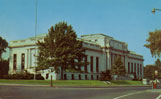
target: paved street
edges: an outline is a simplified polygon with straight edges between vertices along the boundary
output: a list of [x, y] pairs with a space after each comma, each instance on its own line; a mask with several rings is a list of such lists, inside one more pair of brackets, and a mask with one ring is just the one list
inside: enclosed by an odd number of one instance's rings
[[0, 86], [0, 99], [155, 99], [160, 96], [161, 90], [159, 89], [155, 90], [151, 90], [151, 87], [120, 87], [102, 88], [57, 88], [43, 87], [25, 86], [12, 86], [2, 85], [4, 86]]

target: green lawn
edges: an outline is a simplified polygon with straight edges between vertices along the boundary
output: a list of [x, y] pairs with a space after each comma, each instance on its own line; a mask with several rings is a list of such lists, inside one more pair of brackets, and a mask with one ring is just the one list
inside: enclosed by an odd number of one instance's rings
[[[112, 85], [105, 84], [103, 81], [91, 80], [55, 80], [57, 81], [53, 81], [53, 85], [58, 86], [113, 86], [128, 85], [133, 85], [131, 86], [136, 85], [143, 85], [141, 81], [135, 81], [125, 80], [111, 81], [112, 83]], [[37, 85], [48, 85], [50, 84], [50, 80], [10, 80], [0, 79], [0, 83], [11, 84], [22, 84]]]
[[112, 85], [143, 85], [142, 82], [143, 81], [137, 81], [125, 80], [120, 80], [116, 81], [112, 81]]

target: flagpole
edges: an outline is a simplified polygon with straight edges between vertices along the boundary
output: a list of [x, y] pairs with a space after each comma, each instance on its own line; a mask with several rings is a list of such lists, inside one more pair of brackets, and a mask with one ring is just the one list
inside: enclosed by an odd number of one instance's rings
[[36, 72], [37, 60], [37, 56], [36, 45], [37, 37], [36, 39], [37, 33], [37, 6], [38, 2], [39, 1], [35, 0], [35, 61], [34, 74], [34, 80], [36, 80]]

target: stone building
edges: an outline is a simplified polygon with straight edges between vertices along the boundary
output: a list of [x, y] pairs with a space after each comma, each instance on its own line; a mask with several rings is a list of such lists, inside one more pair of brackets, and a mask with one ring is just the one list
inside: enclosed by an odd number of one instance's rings
[[[120, 41], [116, 40], [112, 37], [102, 34], [91, 34], [87, 35], [82, 35], [80, 39], [79, 37], [78, 40], [83, 40], [83, 47], [87, 48], [85, 52], [86, 56], [84, 60], [90, 63], [90, 64], [81, 68], [83, 71], [87, 71], [86, 73], [70, 72], [65, 72], [64, 75], [64, 79], [75, 80], [73, 79], [88, 80], [95, 80], [99, 79], [100, 73], [101, 71], [110, 70], [116, 56], [120, 56], [123, 63], [126, 69], [127, 75], [127, 79], [131, 77], [132, 78], [133, 77], [133, 73], [136, 73], [136, 77], [139, 79], [142, 79], [144, 74], [143, 73], [143, 60], [144, 62], [143, 56], [140, 55], [128, 50], [128, 46], [127, 43]], [[35, 41], [38, 40], [43, 40], [46, 34], [41, 34], [36, 37], [32, 37], [27, 39], [11, 41], [9, 44], [10, 52], [9, 73], [9, 74], [13, 74], [22, 72], [25, 70], [29, 72], [30, 73], [35, 73], [35, 67], [36, 65], [37, 67], [35, 54], [37, 54], [38, 50], [36, 44], [35, 46]], [[38, 72], [46, 79], [50, 79], [51, 74], [52, 75], [53, 79], [57, 80], [61, 78], [61, 76], [59, 72], [58, 74], [53, 71], [51, 73], [51, 68], [44, 70]]]

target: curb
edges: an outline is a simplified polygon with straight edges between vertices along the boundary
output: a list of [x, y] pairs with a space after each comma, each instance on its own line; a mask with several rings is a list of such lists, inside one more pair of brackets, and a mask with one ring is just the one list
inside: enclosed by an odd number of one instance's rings
[[156, 92], [161, 93], [161, 89], [150, 89], [152, 90], [147, 90], [147, 92]]
[[[152, 87], [149, 85], [125, 85], [111, 86], [54, 86], [53, 84], [53, 88], [115, 88], [128, 87]], [[10, 84], [4, 83], [0, 83], [0, 86], [24, 86], [28, 87], [26, 86], [32, 87], [30, 86], [35, 87], [50, 87], [50, 83], [49, 85], [38, 85], [24, 84]]]
[[56, 88], [116, 88], [129, 87], [152, 87], [150, 86], [56, 86]]
[[50, 85], [36, 85], [24, 84], [12, 84], [0, 83], [0, 86], [31, 86], [35, 87], [33, 86], [38, 87], [46, 87]]

